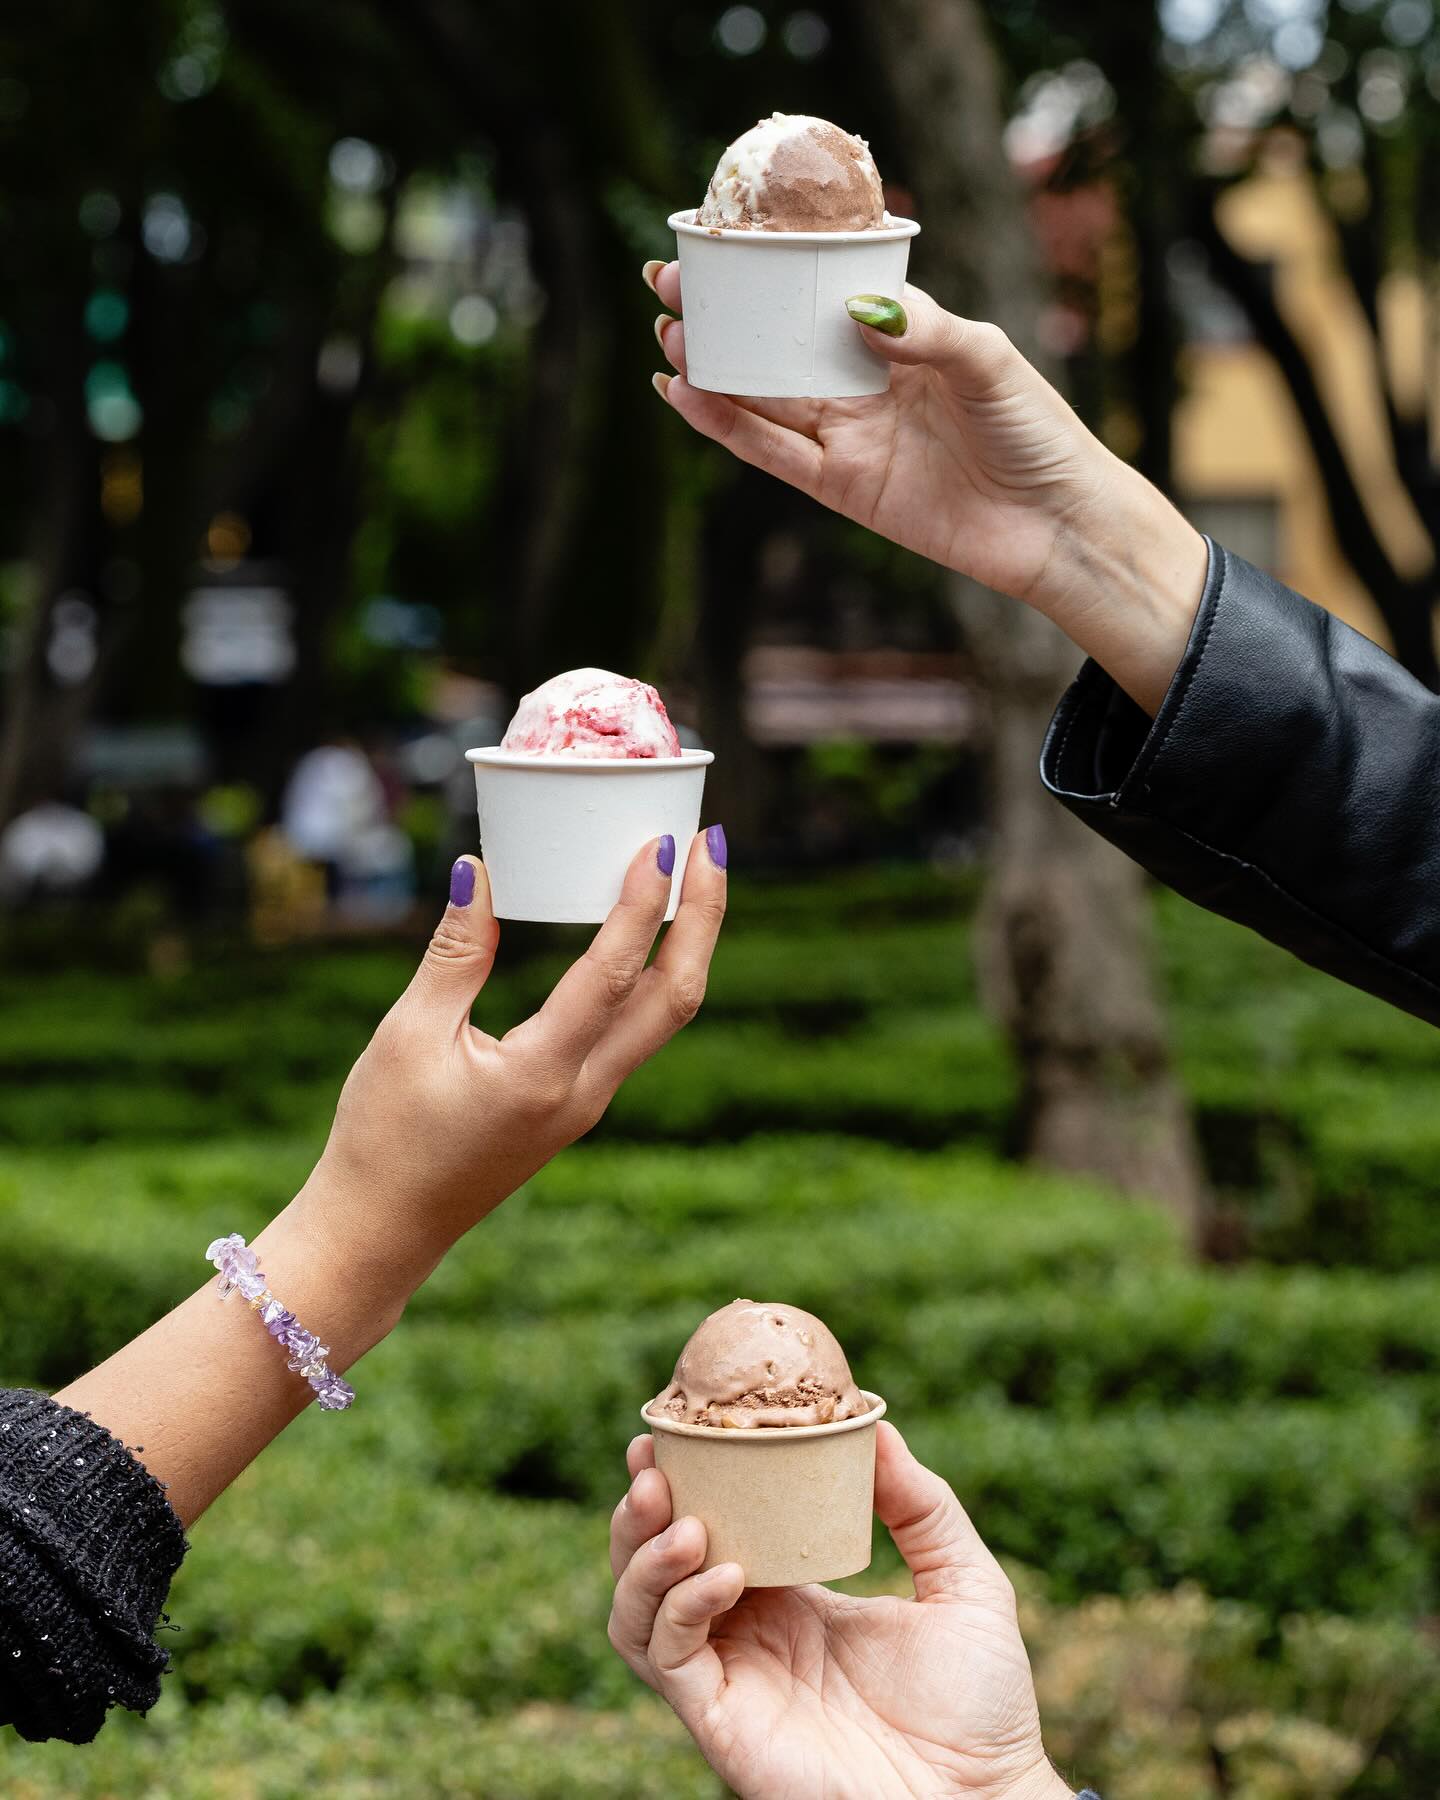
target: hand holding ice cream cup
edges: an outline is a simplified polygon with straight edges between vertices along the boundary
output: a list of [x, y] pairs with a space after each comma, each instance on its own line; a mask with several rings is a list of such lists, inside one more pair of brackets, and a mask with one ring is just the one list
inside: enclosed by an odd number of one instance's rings
[[[740, 1466], [749, 1465], [759, 1486], [788, 1441], [822, 1430], [831, 1444], [868, 1443], [865, 1474], [852, 1484], [866, 1527], [864, 1552], [843, 1565], [856, 1570], [868, 1559], [870, 1513], [886, 1527], [913, 1580], [913, 1599], [891, 1591], [863, 1598], [814, 1585], [760, 1586], [755, 1563], [717, 1558], [714, 1534], [727, 1528], [714, 1483], [682, 1502], [665, 1430], [634, 1438], [626, 1454], [631, 1486], [611, 1517], [610, 1558], [615, 1583], [609, 1641], [633, 1672], [670, 1704], [728, 1790], [743, 1796], [850, 1794], [885, 1800], [963, 1791], [975, 1800], [1073, 1800], [1073, 1791], [1047, 1760], [1013, 1588], [948, 1484], [916, 1459], [873, 1398], [856, 1389], [833, 1338], [817, 1339], [797, 1309], [739, 1301], [706, 1321], [682, 1357], [675, 1383], [645, 1409], [648, 1425], [698, 1409], [728, 1422], [708, 1428]], [[754, 1352], [761, 1352], [760, 1379], [768, 1380], [766, 1348], [793, 1338], [775, 1357], [777, 1378], [791, 1386], [736, 1395], [731, 1377], [755, 1379]], [[816, 1426], [786, 1422], [813, 1409], [845, 1411], [857, 1395], [869, 1411]], [[811, 1501], [846, 1483], [832, 1471], [808, 1487]], [[803, 1330], [819, 1354], [812, 1363], [797, 1355]], [[750, 1525], [751, 1540], [763, 1548], [764, 1526]]]
[[[497, 918], [558, 923], [601, 923], [617, 901], [631, 857], [648, 839], [660, 839], [663, 874], [675, 873], [666, 919], [673, 920], [682, 897], [685, 855], [698, 830], [709, 751], [683, 748], [658, 692], [644, 682], [590, 667], [560, 674], [523, 698], [500, 744], [466, 752], [475, 772], [480, 838]], [[709, 844], [709, 853], [725, 859], [723, 833]]]
[[694, 1516], [706, 1527], [707, 1551], [701, 1570], [734, 1563], [743, 1568], [747, 1587], [781, 1587], [833, 1580], [862, 1571], [870, 1562], [876, 1426], [885, 1412], [885, 1401], [856, 1387], [843, 1350], [824, 1322], [799, 1307], [739, 1299], [703, 1320], [680, 1354], [671, 1384], [641, 1412], [653, 1435], [655, 1465], [668, 1480], [675, 1518]]
[[887, 213], [879, 173], [864, 141], [817, 117], [776, 113], [740, 136], [723, 154], [701, 207], [673, 214], [685, 300], [687, 378], [695, 387], [739, 396], [836, 398], [885, 392], [891, 375], [889, 365], [864, 342], [846, 307], [858, 295], [899, 295], [904, 288], [910, 241], [920, 226]]

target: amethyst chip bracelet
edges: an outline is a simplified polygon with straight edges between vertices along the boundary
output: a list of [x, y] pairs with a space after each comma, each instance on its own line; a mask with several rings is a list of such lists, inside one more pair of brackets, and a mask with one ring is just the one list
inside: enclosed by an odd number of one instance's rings
[[269, 1333], [288, 1354], [288, 1367], [306, 1378], [323, 1410], [345, 1410], [355, 1399], [354, 1390], [327, 1366], [328, 1348], [269, 1292], [264, 1274], [257, 1269], [257, 1257], [238, 1233], [213, 1241], [204, 1254], [219, 1272], [218, 1291], [223, 1299], [238, 1291], [260, 1318]]

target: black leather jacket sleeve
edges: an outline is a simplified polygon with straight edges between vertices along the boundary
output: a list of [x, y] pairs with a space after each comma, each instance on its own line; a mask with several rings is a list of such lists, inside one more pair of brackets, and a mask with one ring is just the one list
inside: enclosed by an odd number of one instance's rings
[[1187, 649], [1153, 723], [1094, 663], [1087, 663], [1059, 706], [1043, 747], [1041, 770], [1046, 785], [1069, 809], [1167, 884], [1192, 900], [1258, 931], [1313, 965], [1433, 1023], [1440, 1024], [1440, 700], [1372, 642], [1262, 572], [1212, 542], [1208, 579]]

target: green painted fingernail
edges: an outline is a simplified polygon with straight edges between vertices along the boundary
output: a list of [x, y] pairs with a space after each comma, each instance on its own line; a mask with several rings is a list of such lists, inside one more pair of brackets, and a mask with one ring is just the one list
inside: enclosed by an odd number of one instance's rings
[[892, 336], [901, 336], [906, 332], [908, 322], [905, 310], [898, 302], [883, 295], [856, 295], [846, 301], [847, 312], [855, 321]]

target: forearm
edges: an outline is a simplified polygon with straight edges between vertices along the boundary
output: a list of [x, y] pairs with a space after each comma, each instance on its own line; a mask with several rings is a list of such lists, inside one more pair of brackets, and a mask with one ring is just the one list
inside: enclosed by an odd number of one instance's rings
[[[59, 1403], [89, 1414], [128, 1446], [168, 1491], [169, 1501], [187, 1528], [315, 1396], [303, 1377], [288, 1369], [286, 1355], [238, 1293], [222, 1300], [213, 1277], [152, 1327], [54, 1397]], [[334, 1192], [322, 1167], [293, 1202], [256, 1237], [252, 1245], [272, 1292], [328, 1347], [328, 1366], [341, 1374], [387, 1334], [438, 1256], [390, 1250], [369, 1231], [357, 1230], [349, 1242], [343, 1230], [344, 1196]], [[204, 1246], [196, 1242], [197, 1267]]]

